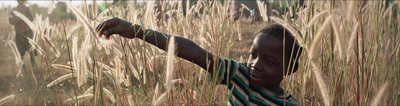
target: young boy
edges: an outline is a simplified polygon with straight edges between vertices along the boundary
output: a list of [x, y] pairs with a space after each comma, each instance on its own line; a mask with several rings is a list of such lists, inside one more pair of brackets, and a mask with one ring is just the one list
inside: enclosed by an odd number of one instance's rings
[[[217, 70], [218, 76], [218, 83], [227, 85], [233, 94], [229, 99], [230, 105], [300, 105], [288, 92], [284, 93], [283, 89], [279, 86], [284, 76], [296, 72], [298, 63], [297, 61], [302, 49], [296, 42], [292, 34], [279, 24], [274, 24], [266, 27], [256, 36], [250, 49], [250, 57], [247, 63], [239, 63], [235, 61], [221, 58], [215, 59], [214, 55], [208, 52], [200, 47], [192, 41], [178, 36], [174, 36], [177, 44], [177, 51], [178, 56], [194, 63], [211, 73]], [[118, 34], [121, 36], [128, 38], [140, 38], [151, 44], [156, 46], [161, 49], [166, 50], [168, 38], [173, 36], [150, 30], [144, 30], [140, 25], [132, 25], [132, 23], [117, 18], [113, 18], [98, 25], [96, 29], [99, 33], [100, 36], [103, 35], [108, 38], [113, 34]]]

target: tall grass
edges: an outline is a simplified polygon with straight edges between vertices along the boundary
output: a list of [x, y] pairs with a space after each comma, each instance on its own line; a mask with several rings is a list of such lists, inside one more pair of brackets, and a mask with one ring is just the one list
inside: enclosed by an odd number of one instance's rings
[[[188, 61], [179, 58], [175, 58], [172, 51], [165, 52], [139, 39], [128, 39], [113, 35], [110, 40], [100, 39], [94, 29], [98, 24], [112, 17], [118, 17], [154, 30], [190, 39], [215, 55], [224, 58], [240, 59], [232, 56], [234, 53], [231, 47], [235, 45], [247, 45], [243, 42], [254, 39], [242, 32], [258, 32], [254, 29], [247, 28], [248, 24], [243, 18], [236, 21], [228, 17], [229, 3], [220, 1], [210, 2], [202, 1], [184, 4], [180, 1], [176, 3], [160, 2], [139, 2], [127, 1], [127, 8], [111, 6], [103, 12], [97, 11], [97, 7], [84, 3], [78, 6], [68, 5], [68, 9], [76, 16], [78, 20], [67, 20], [57, 23], [49, 23], [48, 18], [37, 14], [33, 22], [27, 22], [34, 32], [34, 38], [29, 42], [42, 53], [32, 59], [37, 62], [36, 69], [27, 67], [23, 73], [28, 73], [38, 79], [37, 85], [15, 87], [9, 94], [10, 96], [0, 95], [2, 103], [6, 105], [41, 105], [45, 104], [66, 105], [70, 104], [89, 105], [207, 105], [226, 105], [229, 92], [224, 85], [215, 85], [216, 78], [212, 78], [206, 71]], [[399, 11], [400, 6], [398, 1], [391, 2], [375, 1], [305, 1], [304, 6], [298, 6], [294, 2], [280, 1], [281, 6], [291, 7], [287, 12], [278, 14], [273, 17], [263, 13], [262, 17], [265, 21], [255, 22], [269, 24], [271, 21], [282, 24], [291, 32], [300, 31], [303, 36], [296, 34], [295, 37], [301, 45], [305, 48], [299, 61], [299, 71], [284, 79], [282, 87], [287, 90], [303, 105], [361, 105], [374, 104], [399, 105], [399, 76], [400, 60], [399, 45], [400, 15], [394, 11]], [[262, 12], [271, 11], [263, 2], [258, 2]], [[27, 60], [20, 60], [20, 57], [16, 57], [16, 62], [23, 61], [28, 64]], [[161, 11], [154, 10], [157, 5], [161, 5]], [[240, 52], [239, 54], [246, 54], [249, 48]], [[173, 42], [167, 49], [173, 51]], [[186, 14], [182, 13], [186, 4]], [[18, 91], [22, 88], [29, 90]], [[11, 97], [17, 99], [9, 101]], [[90, 11], [89, 7], [93, 7]]]

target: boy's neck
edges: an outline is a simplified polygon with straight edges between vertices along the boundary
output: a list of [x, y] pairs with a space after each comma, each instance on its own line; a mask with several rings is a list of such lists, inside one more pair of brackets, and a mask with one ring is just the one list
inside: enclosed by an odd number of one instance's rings
[[282, 88], [278, 85], [277, 86], [269, 87], [264, 87], [271, 91], [277, 95], [281, 95], [285, 93], [284, 92]]

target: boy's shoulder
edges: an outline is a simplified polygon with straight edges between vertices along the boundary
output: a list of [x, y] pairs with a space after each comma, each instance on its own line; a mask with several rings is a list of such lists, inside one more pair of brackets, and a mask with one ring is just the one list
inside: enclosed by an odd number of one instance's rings
[[247, 63], [241, 63], [234, 60], [227, 59], [223, 59], [219, 59], [220, 64], [220, 68], [218, 78], [218, 84], [228, 85], [227, 86], [230, 90], [232, 93], [230, 101], [231, 104], [236, 105], [299, 105], [299, 103], [293, 98], [289, 92], [287, 92], [281, 95], [279, 95], [265, 88], [262, 88], [256, 87], [250, 84], [250, 78], [248, 72]]

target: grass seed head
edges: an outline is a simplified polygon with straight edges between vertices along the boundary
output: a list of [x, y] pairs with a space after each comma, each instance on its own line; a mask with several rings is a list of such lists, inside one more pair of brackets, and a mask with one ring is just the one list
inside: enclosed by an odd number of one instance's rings
[[158, 99], [157, 98], [156, 102], [153, 103], [154, 106], [158, 106], [162, 105], [163, 101], [165, 100], [167, 95], [168, 95], [168, 92], [164, 92], [164, 93], [160, 95]]
[[47, 12], [48, 14], [52, 14], [50, 13], [52, 12], [54, 8], [53, 7], [53, 0], [52, 3], [49, 4]]
[[317, 34], [313, 40], [313, 41], [310, 48], [309, 54], [309, 58], [312, 59], [316, 56], [316, 54], [318, 47], [320, 47], [321, 44], [318, 44], [322, 41], [325, 34], [325, 32], [328, 28], [331, 22], [331, 16], [330, 16], [328, 17], [327, 17], [325, 21], [322, 25], [320, 29], [319, 27]]
[[80, 12], [76, 7], [74, 7], [71, 3], [67, 2], [66, 3], [68, 7], [68, 9], [72, 10], [72, 11], [75, 15], [76, 17], [77, 15], [77, 19], [81, 21], [82, 23], [83, 21], [84, 26], [88, 29], [89, 29], [92, 35], [96, 35], [96, 32], [89, 22], [87, 18], [88, 17], [84, 17], [86, 16], [82, 14], [84, 13]]
[[341, 31], [340, 31], [338, 27], [336, 19], [337, 20], [338, 18], [334, 15], [332, 15], [331, 23], [335, 33], [336, 43], [338, 45], [339, 57], [339, 58], [343, 58], [344, 56], [343, 57], [344, 51], [344, 46], [342, 40], [343, 36], [340, 35], [343, 35]]
[[350, 0], [352, 1], [348, 1], [350, 2], [347, 11], [348, 9], [347, 14], [347, 20], [351, 20], [354, 19], [354, 12], [355, 12], [357, 7], [358, 1], [354, 0]]
[[279, 24], [280, 24], [288, 30], [296, 40], [299, 45], [306, 48], [306, 46], [304, 46], [303, 38], [302, 37], [298, 32], [298, 30], [297, 30], [287, 22], [279, 18], [275, 17], [270, 17], [271, 19], [272, 20], [278, 23]]
[[60, 69], [68, 71], [73, 70], [77, 70], [73, 68], [73, 67], [65, 65], [57, 64], [53, 64], [51, 65], [53, 68]]
[[359, 22], [355, 22], [357, 23], [355, 24], [350, 35], [350, 37], [347, 50], [347, 60], [346, 61], [348, 62], [350, 58], [351, 54], [352, 52], [353, 54], [352, 49], [354, 45], [354, 42], [357, 35], [358, 30]]
[[314, 74], [317, 81], [318, 86], [323, 98], [324, 104], [326, 105], [330, 105], [330, 98], [329, 94], [328, 90], [329, 91], [323, 79], [320, 71], [318, 66], [313, 63], [310, 64], [312, 65]]
[[51, 50], [55, 53], [56, 57], [60, 57], [60, 53], [58, 49], [56, 49], [55, 45], [51, 42], [49, 38], [43, 36], [42, 39], [50, 46]]
[[10, 40], [8, 43], [12, 49], [13, 50], [13, 54], [15, 55], [16, 64], [18, 64], [22, 62], [22, 59], [18, 50], [15, 43], [13, 43], [15, 42]]
[[387, 83], [388, 82], [384, 83], [384, 86], [383, 84], [381, 88], [371, 103], [372, 106], [376, 106], [380, 103], [381, 103], [380, 99], [381, 101], [382, 97], [384, 97], [385, 92], [388, 85]]
[[50, 87], [59, 83], [65, 80], [73, 77], [73, 74], [71, 73], [69, 74], [67, 74], [62, 76], [51, 82], [46, 86], [49, 87]]
[[113, 103], [117, 102], [116, 101], [115, 97], [114, 96], [108, 89], [104, 88], [103, 89], [103, 90], [106, 95], [112, 102]]
[[36, 30], [36, 29], [33, 23], [26, 17], [17, 11], [13, 11], [14, 14], [18, 17], [22, 19], [33, 31], [34, 33]]
[[308, 24], [305, 26], [309, 28], [310, 27], [316, 23], [319, 19], [327, 15], [328, 14], [328, 10], [326, 10], [321, 12], [320, 12], [313, 17], [308, 23]]
[[127, 96], [128, 100], [128, 104], [131, 106], [134, 106], [134, 103], [133, 98], [131, 94], [130, 94], [128, 95]]
[[84, 93], [85, 94], [89, 94], [91, 91], [92, 93], [92, 91], [94, 87], [92, 86], [88, 88]]
[[[93, 94], [89, 93], [90, 94], [86, 94], [78, 96], [77, 95], [76, 101], [81, 102], [81, 101], [85, 101], [90, 99], [93, 98]], [[64, 104], [68, 104], [75, 103], [74, 99], [72, 98], [70, 98], [66, 100], [65, 99]]]
[[176, 49], [175, 38], [174, 36], [171, 36], [169, 41], [167, 55], [167, 69], [165, 77], [165, 83], [167, 91], [170, 91], [172, 89], [173, 85], [171, 81], [173, 80], [174, 72], [174, 68], [173, 64], [174, 64], [175, 53]]
[[43, 49], [33, 40], [29, 38], [27, 38], [29, 42], [37, 51], [40, 55], [43, 55]]
[[16, 95], [12, 94], [10, 95], [9, 95], [1, 99], [0, 100], [0, 105], [2, 105], [8, 102], [9, 102], [15, 98], [15, 96]]

